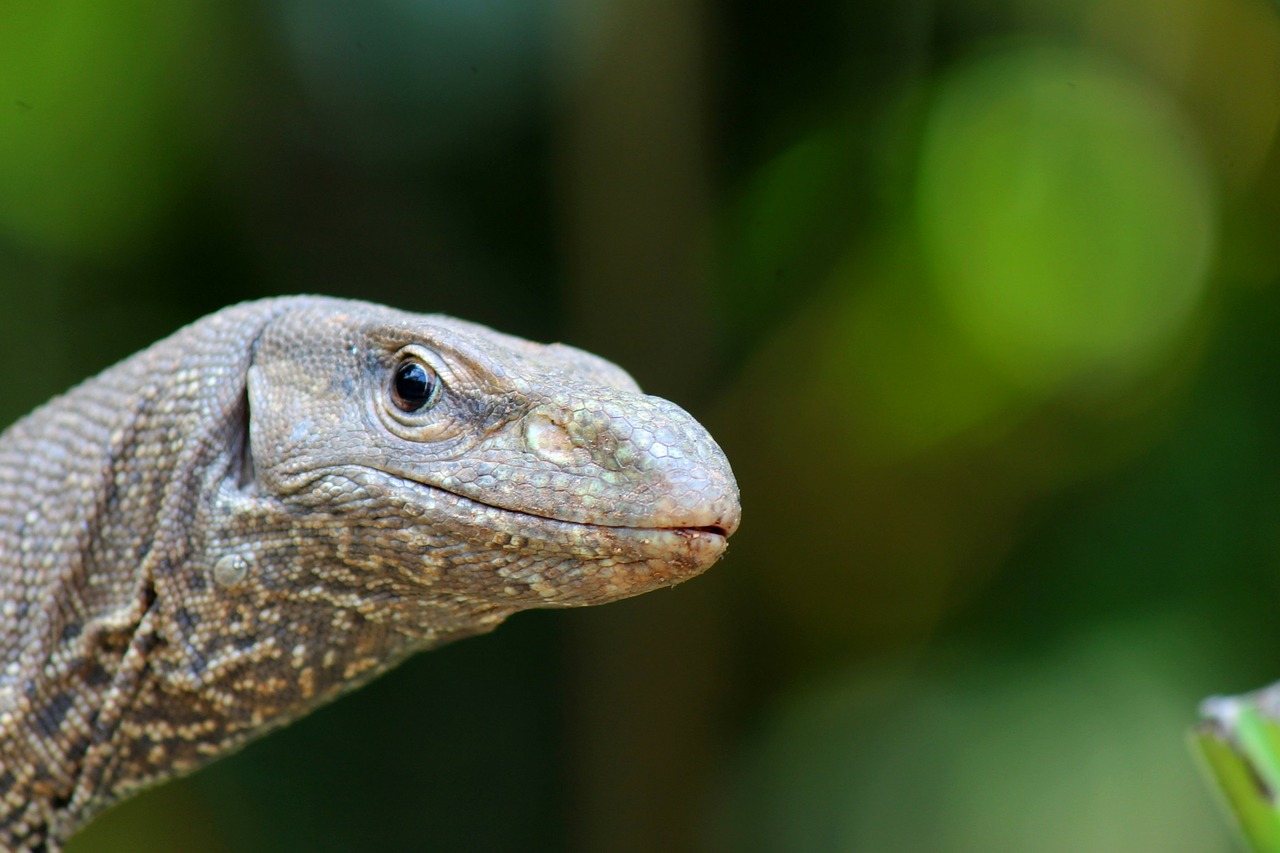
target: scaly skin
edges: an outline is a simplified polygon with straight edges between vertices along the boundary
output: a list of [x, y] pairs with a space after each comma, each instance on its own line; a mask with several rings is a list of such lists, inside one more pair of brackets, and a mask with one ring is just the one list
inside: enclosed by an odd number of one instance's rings
[[619, 367], [571, 347], [538, 345], [448, 317], [407, 314], [368, 303], [294, 296], [239, 305], [209, 316], [57, 398], [0, 434], [0, 848], [50, 851], [107, 804], [147, 784], [192, 769], [384, 670], [409, 653], [489, 630], [522, 608], [595, 605], [675, 584], [702, 572], [721, 556], [740, 515], [736, 484], [724, 455], [703, 428], [673, 403], [643, 394]]

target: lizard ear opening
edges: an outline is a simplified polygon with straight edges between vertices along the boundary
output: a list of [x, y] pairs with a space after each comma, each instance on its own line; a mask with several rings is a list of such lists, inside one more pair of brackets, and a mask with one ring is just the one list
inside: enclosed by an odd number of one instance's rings
[[254, 461], [250, 431], [251, 427], [251, 408], [249, 391], [246, 389], [241, 402], [239, 415], [240, 427], [236, 432], [240, 442], [240, 447], [237, 455], [239, 468], [238, 472], [237, 483], [240, 490], [245, 491], [250, 490], [254, 486], [256, 479], [256, 467]]

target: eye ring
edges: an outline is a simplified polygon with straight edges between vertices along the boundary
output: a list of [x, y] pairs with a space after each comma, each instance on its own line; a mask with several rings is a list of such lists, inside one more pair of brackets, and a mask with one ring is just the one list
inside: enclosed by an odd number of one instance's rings
[[396, 408], [407, 414], [415, 414], [423, 411], [435, 403], [439, 395], [441, 381], [434, 370], [416, 358], [407, 358], [402, 360], [393, 372], [390, 384], [390, 397]]

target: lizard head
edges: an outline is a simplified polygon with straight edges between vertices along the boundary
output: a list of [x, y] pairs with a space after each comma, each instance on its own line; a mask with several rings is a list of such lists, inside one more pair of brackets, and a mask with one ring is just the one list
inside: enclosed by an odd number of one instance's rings
[[738, 491], [728, 461], [706, 430], [678, 405], [643, 393], [621, 368], [588, 353], [560, 344], [540, 345], [448, 317], [410, 314], [364, 303], [315, 298], [275, 317], [257, 342], [248, 376], [250, 459], [243, 486], [295, 519], [321, 516], [335, 523], [314, 524], [314, 535], [348, 571], [386, 575], [389, 587], [404, 585], [509, 612], [527, 607], [594, 604], [677, 583], [702, 572], [722, 555], [740, 517]]

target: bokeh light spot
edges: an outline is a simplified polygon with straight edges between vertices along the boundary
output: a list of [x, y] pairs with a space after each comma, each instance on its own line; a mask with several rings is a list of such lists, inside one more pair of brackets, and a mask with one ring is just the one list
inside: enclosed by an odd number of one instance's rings
[[1214, 237], [1214, 194], [1191, 128], [1160, 91], [1085, 53], [1040, 45], [1025, 45], [994, 54], [954, 72], [940, 83], [928, 114], [920, 161], [917, 208], [921, 237], [940, 297], [960, 331], [1004, 374], [1028, 387], [1048, 389], [1086, 376], [1131, 374], [1149, 366], [1186, 325], [1204, 288]]

